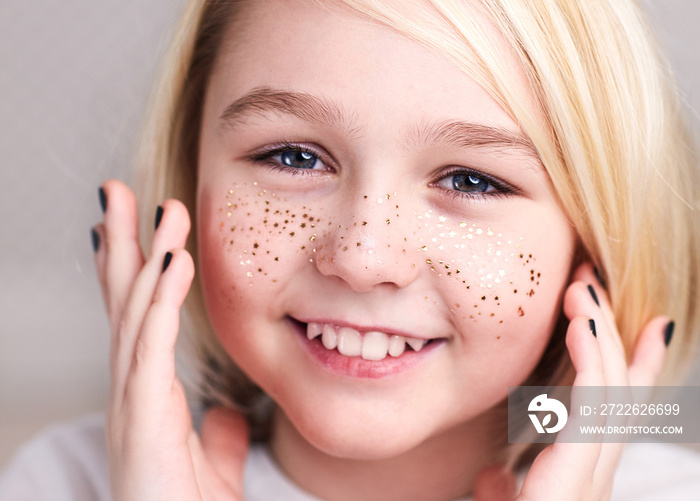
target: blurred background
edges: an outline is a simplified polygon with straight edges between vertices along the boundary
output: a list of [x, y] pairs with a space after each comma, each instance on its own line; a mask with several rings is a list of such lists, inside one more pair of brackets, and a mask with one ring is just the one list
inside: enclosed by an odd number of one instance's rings
[[[104, 409], [107, 400], [109, 333], [93, 263], [89, 229], [101, 218], [97, 195], [98, 186], [107, 178], [129, 179], [130, 163], [150, 87], [173, 26], [186, 0], [0, 0], [0, 215], [0, 289], [0, 470], [17, 447], [48, 424]], [[700, 16], [699, 0], [648, 0], [643, 3], [673, 66], [698, 132], [700, 123], [694, 111], [700, 109], [700, 33], [697, 27]], [[700, 385], [700, 377], [696, 376], [692, 384]]]

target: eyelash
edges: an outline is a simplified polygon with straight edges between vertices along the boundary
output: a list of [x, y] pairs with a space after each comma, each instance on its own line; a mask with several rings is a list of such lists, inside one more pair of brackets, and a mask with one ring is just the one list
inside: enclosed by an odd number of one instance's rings
[[[518, 188], [495, 177], [477, 170], [463, 167], [453, 167], [446, 172], [442, 173], [438, 179], [429, 185], [439, 188], [441, 195], [453, 199], [466, 199], [470, 201], [484, 200], [488, 198], [497, 198], [510, 197], [516, 195], [520, 192]], [[317, 175], [324, 170], [296, 168], [284, 165], [277, 161], [272, 159], [276, 156], [287, 152], [311, 154], [319, 161], [322, 162], [327, 169], [331, 169], [332, 161], [326, 161], [327, 156], [304, 144], [292, 143], [287, 141], [265, 147], [253, 153], [248, 157], [250, 161], [264, 165], [274, 171], [284, 172], [293, 175]], [[437, 185], [442, 181], [456, 175], [472, 176], [484, 180], [492, 187], [494, 191], [482, 192], [465, 192], [454, 189], [450, 189]]]
[[[505, 198], [517, 195], [520, 191], [518, 188], [495, 177], [477, 170], [463, 167], [454, 167], [446, 172], [440, 174], [440, 178], [430, 184], [439, 188], [444, 196], [454, 199], [458, 198], [467, 199], [471, 201], [480, 200], [484, 200], [488, 198]], [[454, 189], [449, 189], [438, 185], [441, 181], [457, 175], [461, 175], [475, 177], [487, 182], [493, 189], [493, 191], [485, 192], [465, 192]]]
[[314, 169], [303, 169], [284, 165], [272, 159], [276, 156], [287, 152], [302, 153], [306, 153], [312, 155], [329, 169], [332, 163], [324, 159], [327, 156], [322, 154], [315, 149], [305, 145], [287, 142], [283, 142], [277, 144], [265, 147], [253, 153], [248, 157], [250, 161], [264, 165], [274, 171], [279, 171], [294, 175], [318, 175], [318, 173], [325, 171]]

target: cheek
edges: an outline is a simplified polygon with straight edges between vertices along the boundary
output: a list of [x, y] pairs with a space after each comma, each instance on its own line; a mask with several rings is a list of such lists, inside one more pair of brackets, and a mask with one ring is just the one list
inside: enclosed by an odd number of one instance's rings
[[277, 293], [290, 278], [304, 268], [313, 266], [317, 251], [318, 236], [329, 223], [319, 216], [320, 211], [278, 196], [258, 187], [256, 182], [239, 184], [232, 183], [228, 188], [203, 188], [198, 201], [198, 234], [200, 267], [204, 294], [212, 322], [216, 324], [218, 318], [235, 316], [241, 320], [258, 314], [267, 303], [266, 299]]
[[[417, 216], [418, 229], [413, 233], [422, 256], [421, 265], [426, 267], [433, 279], [434, 289], [439, 297], [425, 299], [447, 307], [456, 327], [462, 334], [465, 349], [477, 349], [483, 354], [488, 351], [498, 352], [500, 357], [508, 358], [508, 353], [513, 353], [513, 361], [522, 366], [522, 352], [516, 353], [518, 347], [526, 347], [533, 356], [533, 365], [548, 342], [560, 313], [561, 298], [569, 276], [573, 252], [573, 235], [565, 223], [552, 219], [549, 234], [541, 233], [540, 226], [509, 224], [488, 226], [460, 221], [428, 212]], [[552, 226], [560, 228], [557, 246], [551, 243]]]

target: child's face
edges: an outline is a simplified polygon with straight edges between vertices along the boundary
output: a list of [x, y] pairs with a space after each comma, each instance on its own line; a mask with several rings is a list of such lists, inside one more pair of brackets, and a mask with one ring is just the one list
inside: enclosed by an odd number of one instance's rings
[[[206, 97], [201, 140], [197, 215], [201, 278], [211, 322], [226, 351], [277, 403], [304, 438], [323, 451], [343, 456], [374, 457], [395, 455], [482, 414], [506, 396], [508, 385], [519, 385], [535, 367], [552, 333], [574, 252], [575, 234], [560, 210], [546, 172], [517, 124], [468, 76], [421, 45], [359, 16], [301, 1], [250, 2], [226, 40]], [[309, 340], [306, 333], [325, 335]]]

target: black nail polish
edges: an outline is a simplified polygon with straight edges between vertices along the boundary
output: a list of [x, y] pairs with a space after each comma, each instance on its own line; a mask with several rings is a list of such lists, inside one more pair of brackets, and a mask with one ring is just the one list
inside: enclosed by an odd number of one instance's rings
[[588, 290], [592, 297], [595, 303], [599, 306], [600, 306], [600, 303], [597, 296], [595, 291], [592, 285], [588, 285]]
[[91, 230], [91, 236], [92, 246], [95, 253], [98, 251], [100, 243], [100, 237], [96, 230], [93, 227]]
[[670, 321], [666, 326], [664, 330], [664, 341], [666, 346], [668, 347], [671, 341], [675, 327], [675, 323], [674, 321]]
[[159, 229], [158, 228], [162, 219], [163, 213], [164, 212], [162, 206], [158, 206], [157, 208], [155, 220], [155, 229]]
[[107, 197], [105, 192], [103, 188], [101, 186], [98, 191], [100, 205], [103, 213], [105, 213], [107, 209]]
[[593, 270], [595, 276], [600, 285], [605, 289], [606, 289], [606, 286], [604, 281], [597, 267], [594, 267]]
[[589, 319], [589, 328], [594, 336], [595, 337], [597, 337], [595, 322], [593, 319]]
[[171, 261], [173, 256], [171, 252], [167, 252], [164, 258], [162, 272], [165, 272], [169, 265]]

